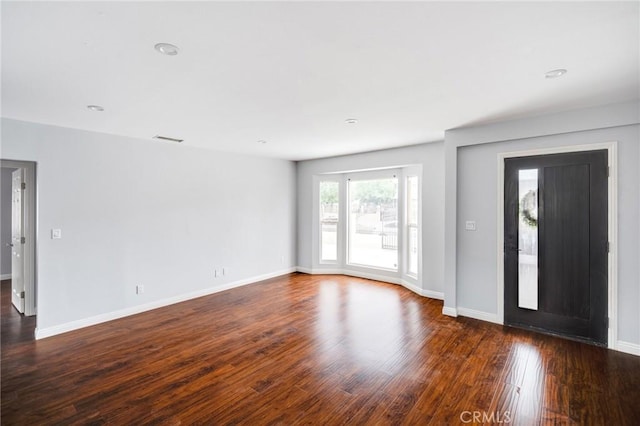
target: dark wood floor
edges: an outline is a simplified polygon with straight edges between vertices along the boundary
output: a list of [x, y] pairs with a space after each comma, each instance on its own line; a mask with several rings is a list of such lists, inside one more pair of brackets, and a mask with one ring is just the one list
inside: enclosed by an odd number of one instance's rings
[[34, 342], [32, 319], [22, 318], [11, 308], [6, 282], [2, 286], [2, 330], [1, 424], [265, 424], [454, 424], [499, 421], [516, 425], [551, 424], [640, 425], [640, 358], [588, 345], [468, 319], [442, 316], [442, 302], [422, 298], [398, 286], [349, 277], [294, 274]]

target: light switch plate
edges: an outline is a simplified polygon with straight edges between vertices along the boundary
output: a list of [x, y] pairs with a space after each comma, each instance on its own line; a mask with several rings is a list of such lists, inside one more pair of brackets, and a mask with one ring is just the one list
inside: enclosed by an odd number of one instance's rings
[[52, 229], [51, 232], [51, 238], [54, 239], [61, 239], [62, 237], [62, 233], [61, 229]]
[[465, 224], [465, 230], [471, 231], [475, 231], [476, 229], [476, 222], [474, 221], [466, 221]]

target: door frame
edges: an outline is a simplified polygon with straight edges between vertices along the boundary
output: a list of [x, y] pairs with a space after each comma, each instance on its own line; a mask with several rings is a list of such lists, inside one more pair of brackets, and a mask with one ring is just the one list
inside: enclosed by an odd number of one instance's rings
[[509, 158], [534, 156], [597, 150], [607, 150], [609, 172], [608, 187], [608, 238], [610, 246], [608, 256], [608, 315], [609, 319], [608, 332], [608, 348], [613, 349], [617, 348], [617, 264], [618, 241], [617, 216], [617, 141], [610, 142], [543, 148], [530, 150], [514, 151], [498, 153], [497, 164], [498, 171], [497, 188], [497, 278], [497, 319], [500, 324], [504, 324], [504, 180], [505, 160]]
[[37, 207], [36, 202], [37, 198], [36, 169], [36, 163], [32, 162], [7, 160], [2, 159], [0, 162], [0, 167], [24, 169], [25, 173], [24, 183], [27, 185], [23, 197], [23, 233], [25, 237], [25, 244], [23, 256], [24, 262], [23, 278], [24, 282], [25, 300], [25, 316], [33, 316], [37, 314], [36, 291], [36, 252], [37, 230], [36, 211]]

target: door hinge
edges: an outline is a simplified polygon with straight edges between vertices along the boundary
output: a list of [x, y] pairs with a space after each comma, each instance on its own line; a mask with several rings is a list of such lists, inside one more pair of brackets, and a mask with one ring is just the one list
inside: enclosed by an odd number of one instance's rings
[[20, 294], [20, 298], [23, 299], [25, 298], [25, 291], [22, 291]]
[[25, 237], [21, 237], [20, 242], [22, 243], [20, 244], [24, 244], [26, 243], [26, 239]]
[[610, 324], [610, 320], [608, 316], [606, 319], [606, 328], [609, 328]]
[[26, 184], [27, 183], [23, 182], [21, 184], [21, 189], [24, 190], [26, 189]]
[[610, 253], [610, 242], [607, 242], [606, 245], [606, 249], [607, 253]]

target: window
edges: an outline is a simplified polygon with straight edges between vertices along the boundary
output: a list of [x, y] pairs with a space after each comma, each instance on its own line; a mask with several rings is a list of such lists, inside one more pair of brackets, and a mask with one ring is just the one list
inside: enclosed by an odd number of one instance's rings
[[338, 259], [338, 235], [339, 213], [339, 182], [335, 181], [320, 181], [319, 189], [320, 199], [320, 212], [319, 216], [320, 220], [320, 258], [321, 262], [335, 263]]
[[367, 274], [409, 283], [413, 285], [419, 285], [422, 272], [421, 252], [422, 248], [421, 166], [407, 166], [400, 168], [371, 170], [343, 173], [333, 173], [314, 176], [314, 229], [311, 236], [314, 244], [312, 268], [337, 273]]
[[365, 266], [393, 270], [398, 270], [398, 180], [394, 175], [393, 177], [363, 180], [348, 179], [348, 196], [349, 216], [347, 225], [348, 229], [348, 254], [347, 263], [352, 265]]
[[419, 188], [417, 176], [408, 176], [406, 179], [406, 209], [407, 249], [407, 275], [417, 278], [418, 274], [418, 244], [419, 240], [418, 236], [419, 224], [418, 226], [419, 210]]
[[518, 235], [518, 307], [533, 310], [538, 310], [538, 193], [538, 169], [527, 169], [518, 171], [519, 210]]

